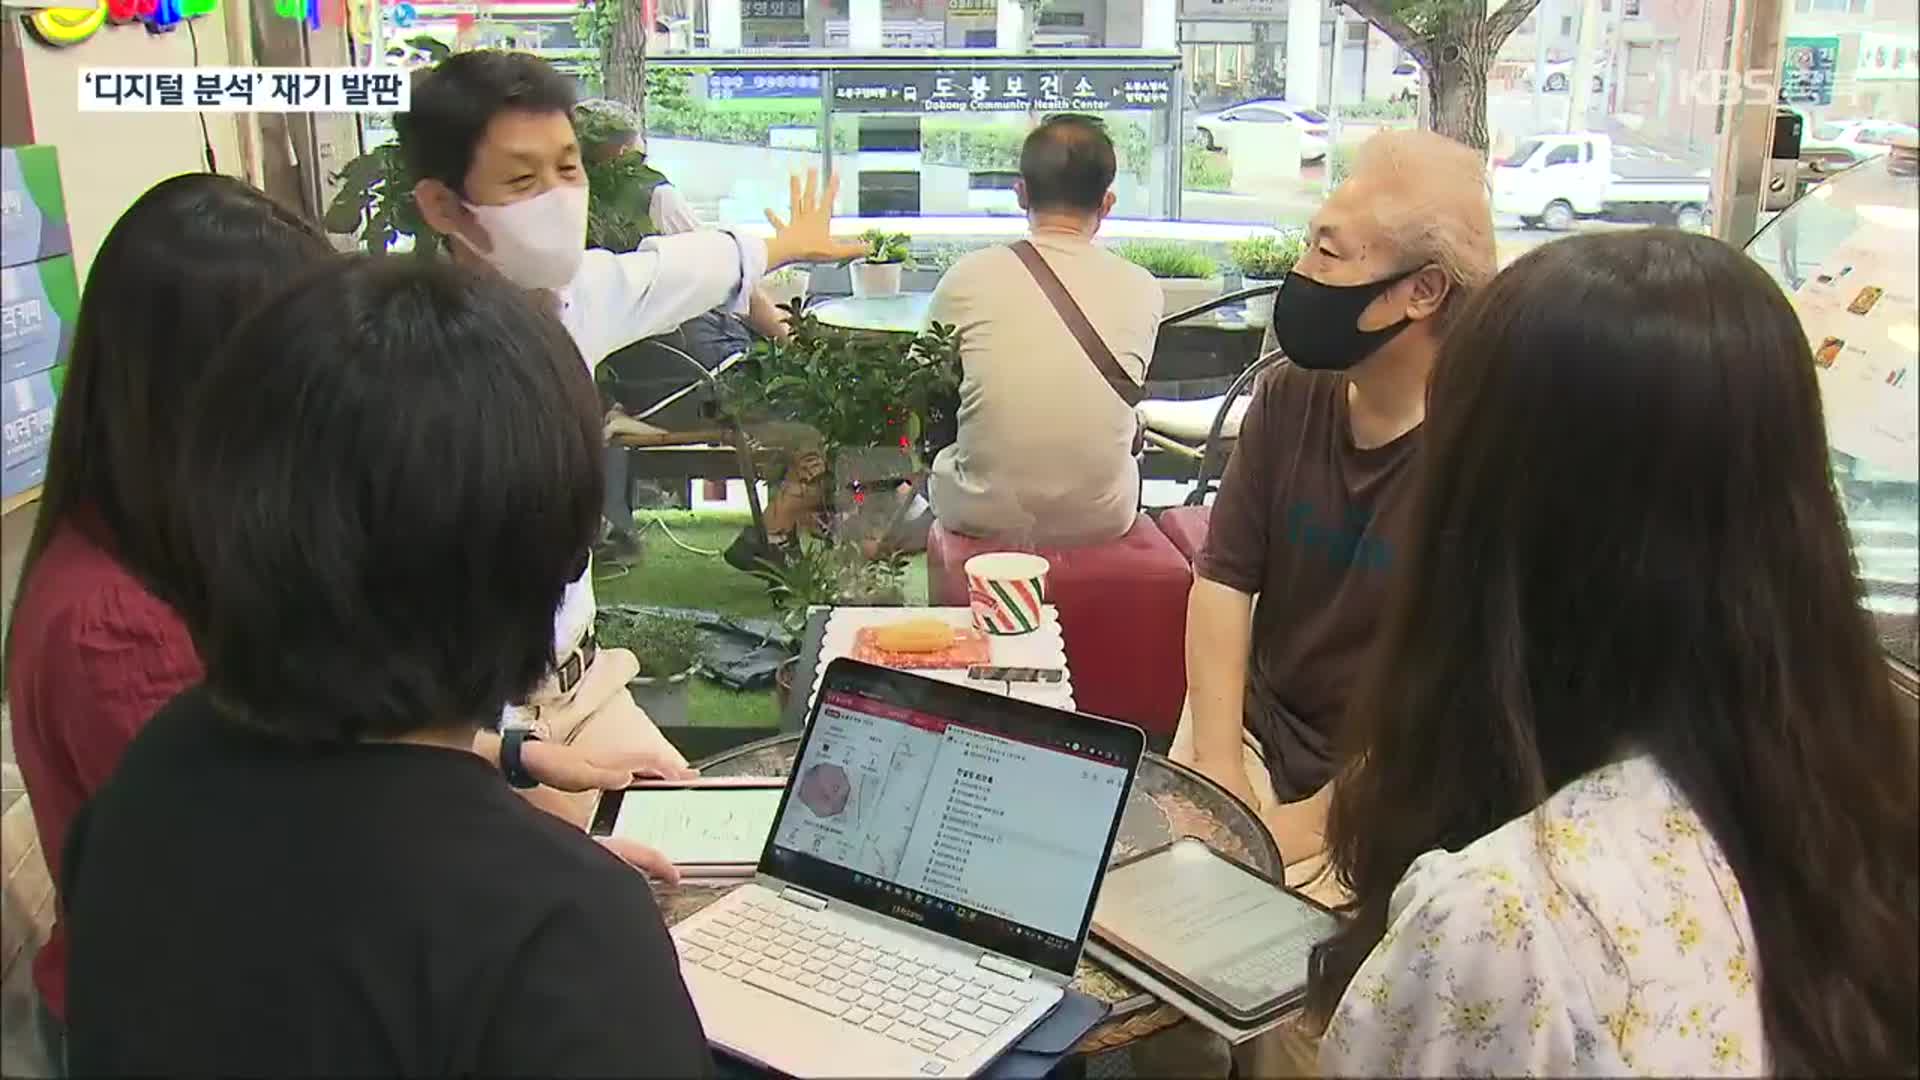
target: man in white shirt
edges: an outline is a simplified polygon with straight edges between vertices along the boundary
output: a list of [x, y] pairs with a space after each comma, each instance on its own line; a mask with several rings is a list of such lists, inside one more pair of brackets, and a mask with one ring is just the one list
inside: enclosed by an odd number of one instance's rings
[[[829, 229], [835, 183], [817, 192], [816, 177], [794, 181], [790, 223], [768, 215], [776, 230], [768, 241], [711, 230], [654, 238], [627, 255], [585, 247], [587, 180], [571, 117], [575, 96], [572, 80], [530, 54], [481, 50], [456, 54], [415, 76], [410, 111], [394, 118], [402, 151], [417, 180], [413, 195], [428, 226], [447, 240], [454, 259], [490, 267], [528, 290], [547, 292], [589, 368], [632, 341], [665, 332], [701, 312], [725, 305], [744, 312], [756, 281], [770, 268], [797, 262], [846, 260], [864, 252], [863, 243], [833, 241]], [[570, 588], [556, 619], [557, 677], [533, 699], [542, 717], [567, 717], [572, 731], [552, 731], [545, 737], [618, 752], [665, 747], [665, 741], [624, 690], [638, 664], [624, 649], [595, 654], [589, 636], [595, 611], [589, 567]]]
[[[1049, 545], [1094, 544], [1118, 538], [1130, 529], [1137, 515], [1140, 483], [1133, 447], [1137, 429], [1134, 410], [1103, 374], [1014, 249], [996, 246], [964, 256], [941, 278], [929, 318], [959, 328], [963, 370], [957, 441], [937, 456], [930, 485], [936, 514], [945, 528], [963, 534]], [[1144, 385], [1164, 304], [1163, 291], [1146, 271], [1095, 245], [1093, 239], [1114, 201], [1115, 151], [1098, 119], [1058, 114], [1034, 129], [1023, 146], [1017, 196], [1030, 221], [1029, 240], [1129, 380]]]

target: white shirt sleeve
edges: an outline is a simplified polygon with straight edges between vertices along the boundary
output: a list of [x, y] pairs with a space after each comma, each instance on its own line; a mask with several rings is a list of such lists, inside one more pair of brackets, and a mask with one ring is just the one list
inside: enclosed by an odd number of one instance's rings
[[701, 231], [649, 238], [634, 253], [616, 254], [599, 249], [589, 250], [578, 275], [568, 289], [566, 321], [578, 327], [576, 338], [589, 365], [597, 365], [606, 355], [633, 342], [670, 331], [695, 316], [720, 306], [741, 314], [748, 309], [752, 288], [766, 272], [767, 252], [764, 240], [715, 231]]
[[680, 234], [698, 231], [702, 226], [693, 208], [676, 187], [669, 183], [662, 183], [654, 188], [650, 199], [649, 216], [660, 234]]

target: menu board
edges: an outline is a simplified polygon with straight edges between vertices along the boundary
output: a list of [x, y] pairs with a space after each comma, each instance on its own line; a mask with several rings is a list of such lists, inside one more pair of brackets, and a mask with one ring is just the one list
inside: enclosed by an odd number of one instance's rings
[[1914, 265], [1915, 226], [1865, 220], [1796, 291], [1793, 298], [1812, 347], [1832, 447], [1889, 474], [1889, 479], [1920, 480], [1920, 429], [1920, 353], [1920, 314]]

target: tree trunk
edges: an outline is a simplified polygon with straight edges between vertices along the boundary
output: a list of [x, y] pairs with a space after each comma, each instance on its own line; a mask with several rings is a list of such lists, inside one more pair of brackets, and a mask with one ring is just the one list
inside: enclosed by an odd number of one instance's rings
[[1489, 74], [1502, 44], [1535, 9], [1541, 0], [1510, 0], [1490, 14], [1481, 15], [1486, 9], [1485, 0], [1468, 4], [1451, 19], [1417, 32], [1396, 13], [1397, 0], [1345, 0], [1346, 5], [1361, 14], [1375, 27], [1412, 54], [1420, 64], [1426, 84], [1419, 107], [1421, 125], [1484, 152], [1489, 148], [1487, 105]]
[[607, 97], [631, 106], [640, 114], [643, 138], [646, 125], [645, 100], [645, 78], [647, 31], [643, 0], [611, 0], [618, 5], [602, 55], [604, 90]]
[[1482, 42], [1433, 42], [1430, 47], [1435, 61], [1423, 70], [1427, 85], [1427, 125], [1429, 129], [1484, 152], [1490, 145], [1487, 117], [1488, 77], [1493, 57]]

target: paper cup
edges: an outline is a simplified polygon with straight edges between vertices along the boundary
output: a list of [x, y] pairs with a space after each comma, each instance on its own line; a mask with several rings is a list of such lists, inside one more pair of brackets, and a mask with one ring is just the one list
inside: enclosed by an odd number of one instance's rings
[[1009, 553], [983, 553], [967, 560], [963, 567], [968, 583], [970, 607], [974, 626], [992, 635], [1020, 635], [1036, 630], [1041, 626], [1045, 579], [1051, 564], [1037, 554]]

